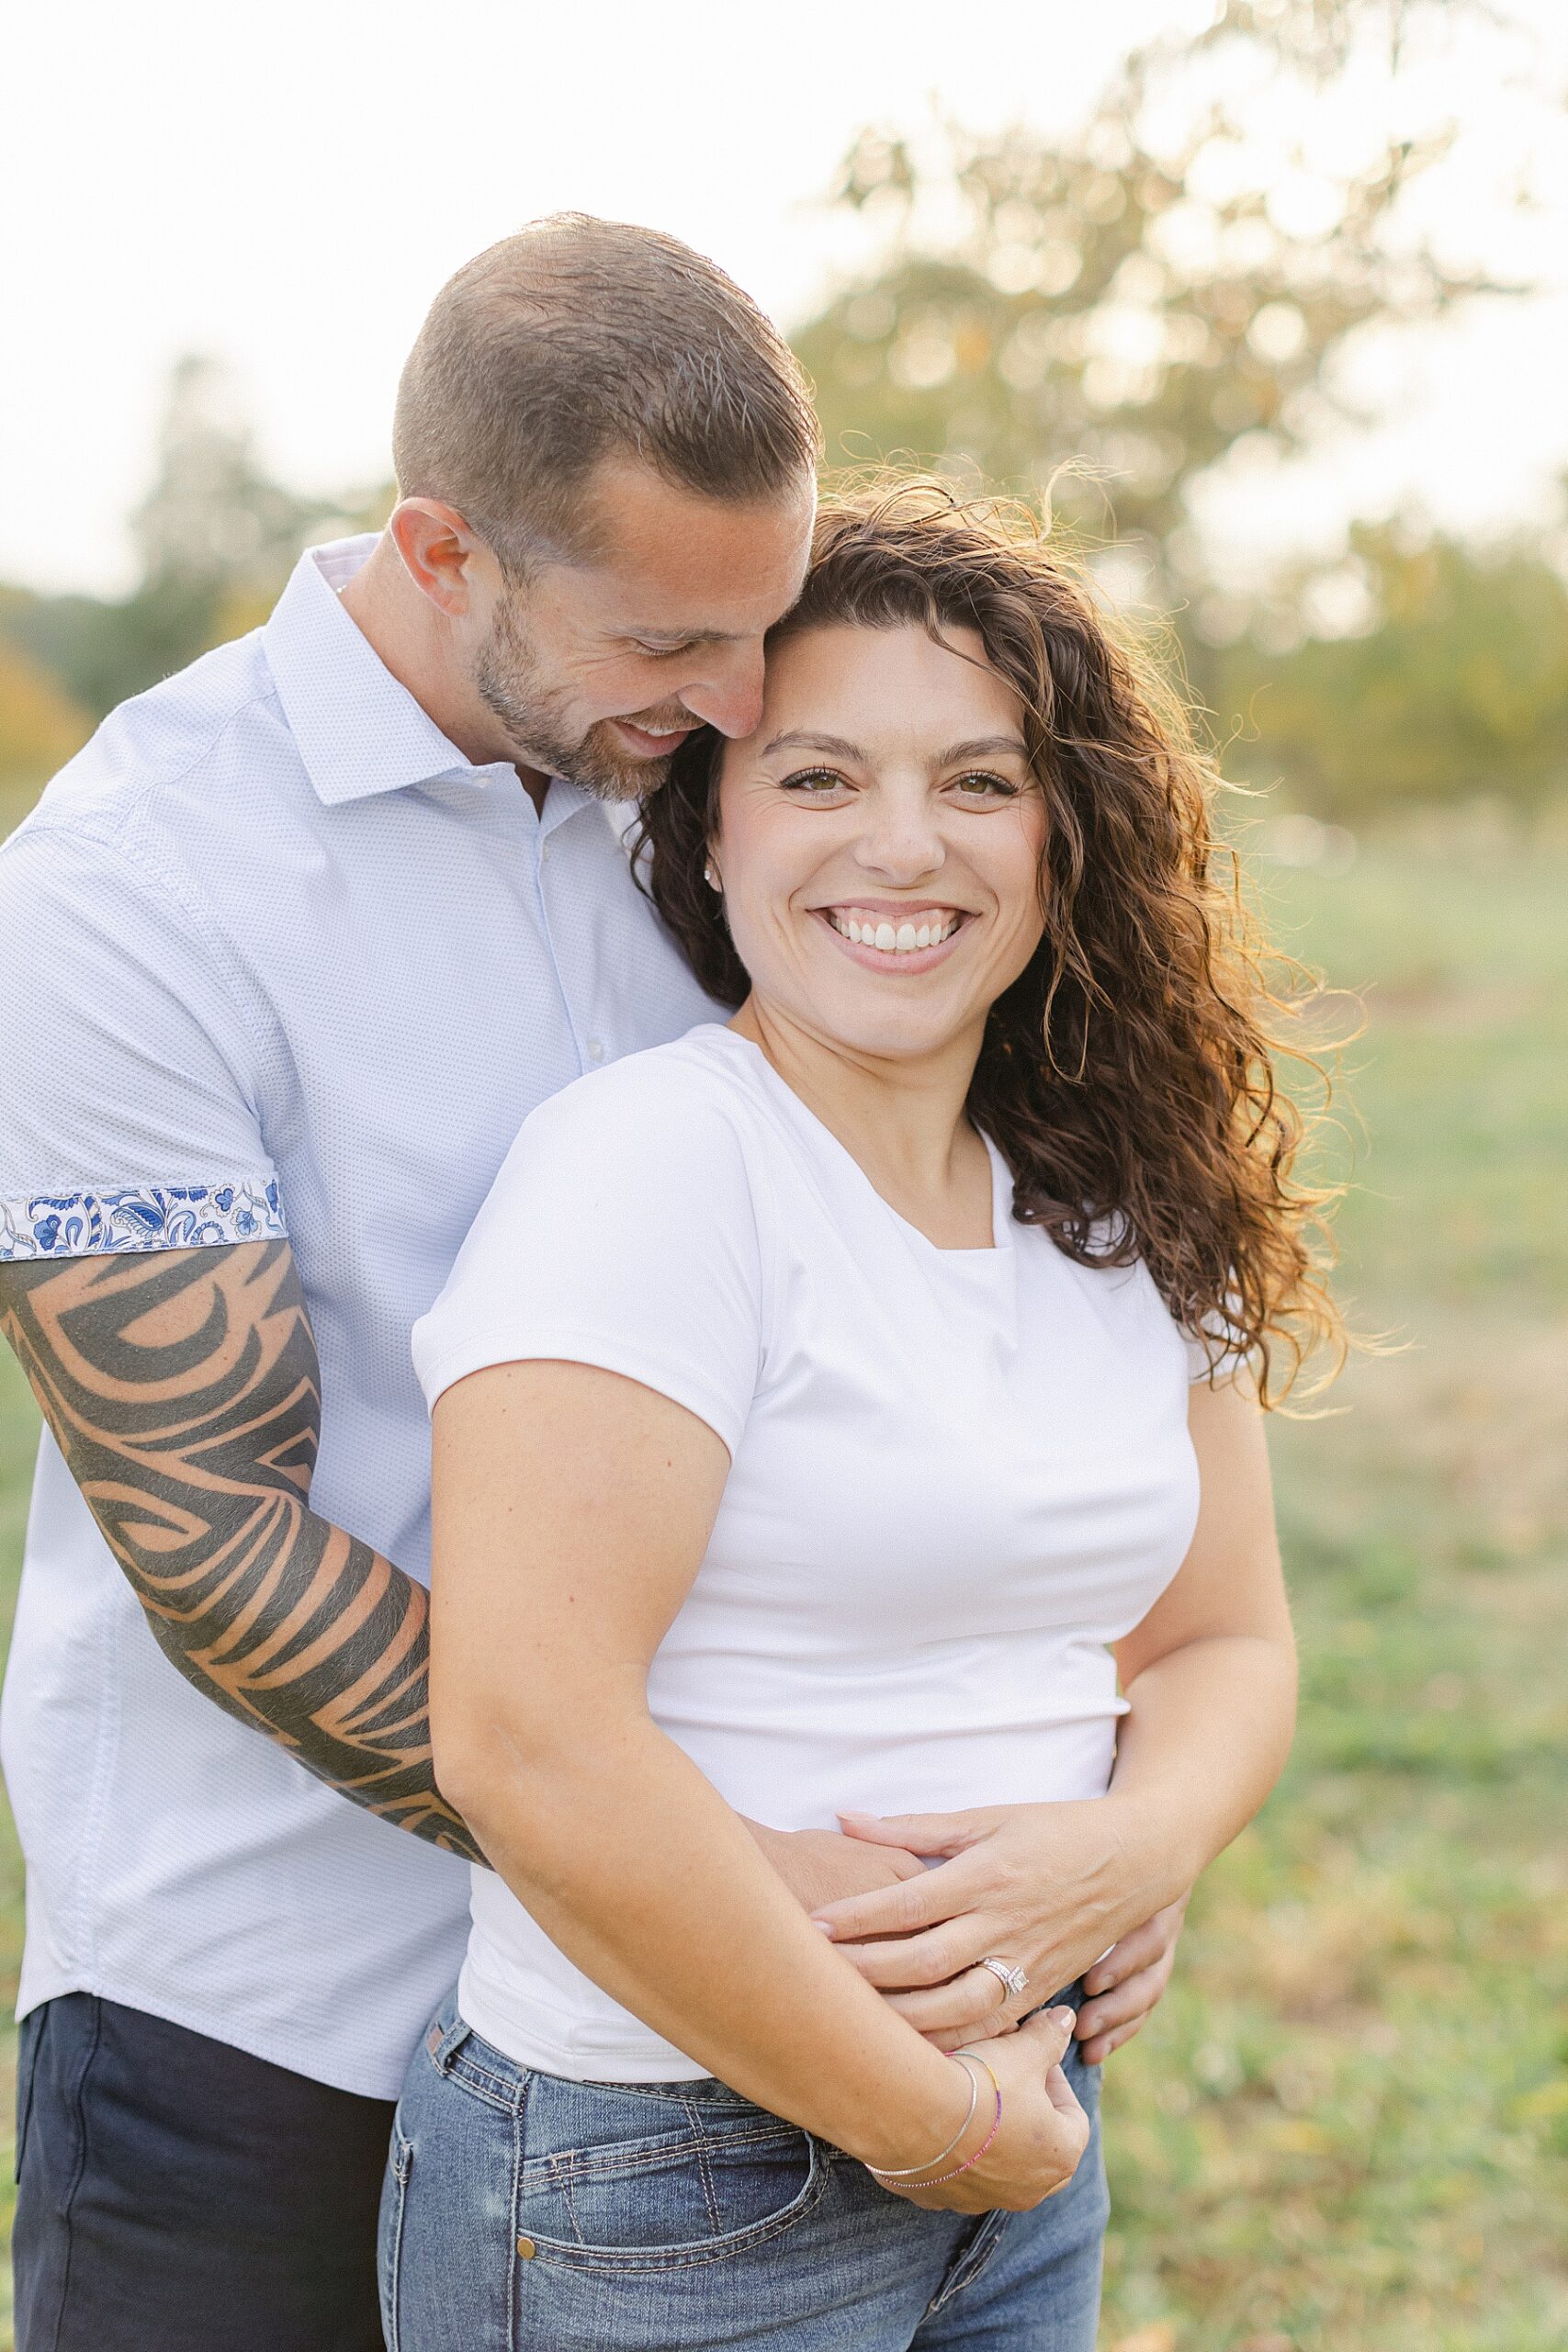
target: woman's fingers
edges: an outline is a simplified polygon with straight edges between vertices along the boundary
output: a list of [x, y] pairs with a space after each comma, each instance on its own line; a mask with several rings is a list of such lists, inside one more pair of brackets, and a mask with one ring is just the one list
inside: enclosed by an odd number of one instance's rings
[[954, 1881], [953, 1863], [924, 1871], [891, 1885], [817, 1906], [811, 1914], [817, 1924], [840, 1942], [911, 1934], [953, 1917], [964, 1909], [963, 1883]]
[[[994, 2017], [962, 2029], [932, 2029], [922, 2036], [934, 2047], [950, 2054], [958, 2048], [1010, 2036], [1017, 2029], [1014, 2020], [999, 2012]], [[886, 1996], [892, 2000], [897, 1996]]]
[[1059, 2062], [1050, 2069], [1045, 2081], [1046, 2095], [1070, 2130], [1079, 2155], [1087, 2145], [1090, 2128], [1088, 2116], [1066, 2077]]
[[[944, 1922], [924, 1932], [890, 1941], [841, 1942], [839, 1947], [867, 1982], [883, 1993], [908, 1992], [946, 1984], [948, 1980], [974, 1967], [980, 1956], [993, 1947], [984, 1940], [984, 1924], [972, 1917]], [[885, 1891], [893, 1895], [908, 1890], [900, 1887]]]
[[1005, 2030], [1013, 2020], [1004, 2017], [1008, 1997], [1005, 1987], [991, 1972], [976, 1966], [931, 1989], [886, 1992], [888, 2005], [923, 2033], [953, 2031], [960, 2034], [982, 2026], [990, 2031]]
[[[1025, 2019], [1008, 2041], [1006, 2064], [1010, 2070], [1014, 2063], [1013, 2052], [1040, 2073], [1061, 2064], [1073, 2037], [1074, 2011], [1063, 2004], [1050, 2009], [1039, 2011]], [[995, 2064], [996, 2053], [987, 2053]]]

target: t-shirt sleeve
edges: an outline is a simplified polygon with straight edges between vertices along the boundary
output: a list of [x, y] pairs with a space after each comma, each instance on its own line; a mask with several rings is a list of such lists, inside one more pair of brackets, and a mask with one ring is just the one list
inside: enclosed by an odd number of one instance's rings
[[287, 1231], [275, 1168], [261, 1136], [257, 1106], [257, 1049], [198, 924], [155, 880], [99, 840], [38, 824], [25, 828], [0, 850], [0, 1260], [183, 1248], [280, 1237]]
[[1247, 1363], [1247, 1351], [1239, 1331], [1227, 1314], [1216, 1308], [1204, 1317], [1199, 1331], [1182, 1330], [1188, 1360], [1190, 1384], [1235, 1378]]
[[728, 1104], [705, 1073], [660, 1052], [637, 1056], [571, 1085], [528, 1117], [467, 1238], [444, 1293], [413, 1331], [414, 1364], [429, 1404], [468, 1374], [500, 1363], [551, 1359], [598, 1366], [639, 1382], [682, 1405], [711, 1426], [733, 1455], [756, 1392], [765, 1347], [764, 1247], [748, 1152]]

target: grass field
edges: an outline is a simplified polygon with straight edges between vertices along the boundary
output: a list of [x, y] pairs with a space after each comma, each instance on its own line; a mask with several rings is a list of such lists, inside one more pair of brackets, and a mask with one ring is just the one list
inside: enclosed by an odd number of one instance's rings
[[[1546, 2352], [1568, 2345], [1568, 1848], [1563, 1837], [1568, 1669], [1562, 1597], [1568, 1533], [1568, 836], [1521, 836], [1480, 812], [1368, 838], [1348, 873], [1280, 872], [1268, 888], [1295, 948], [1367, 996], [1368, 1029], [1353, 1053], [1359, 1187], [1343, 1217], [1344, 1287], [1361, 1322], [1407, 1343], [1348, 1375], [1330, 1418], [1277, 1426], [1274, 1458], [1306, 1672], [1302, 1733], [1282, 1790], [1199, 1892], [1177, 1986], [1144, 2039], [1111, 2064], [1106, 2098], [1115, 2205], [1103, 2343], [1109, 2352]], [[0, 1562], [14, 1586], [34, 1425], [15, 1366], [0, 1361]], [[0, 1966], [16, 1971], [22, 1876], [6, 1832]]]

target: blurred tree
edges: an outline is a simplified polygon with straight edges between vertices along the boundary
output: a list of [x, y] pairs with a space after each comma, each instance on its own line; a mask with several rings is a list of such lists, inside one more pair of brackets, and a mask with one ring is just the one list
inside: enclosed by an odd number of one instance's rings
[[1347, 400], [1333, 364], [1358, 328], [1428, 320], [1491, 283], [1482, 270], [1442, 258], [1414, 222], [1407, 194], [1447, 152], [1454, 133], [1439, 124], [1425, 137], [1382, 135], [1410, 57], [1491, 13], [1480, 0], [1224, 0], [1206, 32], [1143, 48], [1125, 60], [1082, 125], [1054, 138], [1028, 127], [980, 137], [947, 122], [925, 138], [865, 131], [847, 155], [830, 202], [887, 228], [881, 258], [794, 338], [818, 389], [831, 456], [851, 461], [903, 453], [1040, 495], [1066, 460], [1053, 503], [1074, 525], [1104, 537], [1111, 510], [1121, 543], [1160, 600], [1174, 603], [1199, 566], [1184, 525], [1191, 486], [1247, 435], [1295, 450]]
[[8, 641], [3, 632], [9, 597], [0, 597], [0, 812], [7, 808], [17, 794], [61, 766], [85, 742], [93, 724], [89, 716], [65, 694], [56, 676], [18, 645]]
[[1568, 584], [1535, 547], [1520, 542], [1478, 552], [1443, 536], [1421, 536], [1396, 526], [1368, 526], [1353, 531], [1350, 567], [1365, 591], [1365, 615], [1344, 635], [1306, 639], [1287, 651], [1244, 638], [1216, 657], [1214, 707], [1222, 721], [1238, 726], [1227, 764], [1261, 784], [1282, 781], [1291, 801], [1354, 822], [1396, 802], [1445, 800], [1483, 792], [1525, 799], [1568, 785]]
[[260, 466], [228, 371], [209, 357], [192, 354], [178, 360], [172, 373], [158, 439], [156, 473], [152, 488], [131, 518], [131, 537], [141, 557], [141, 581], [124, 615], [124, 649], [140, 670], [164, 675], [217, 639], [218, 611], [227, 596], [243, 588], [276, 592], [321, 507], [277, 484]]
[[83, 596], [33, 597], [14, 590], [0, 607], [0, 632], [59, 679], [68, 696], [96, 717], [189, 662], [204, 650], [260, 623], [275, 600], [300, 548], [311, 539], [379, 526], [391, 500], [385, 487], [337, 498], [299, 494], [276, 482], [260, 463], [228, 372], [209, 357], [188, 354], [173, 369], [159, 433], [154, 481], [130, 521], [141, 574], [130, 596], [113, 602]]

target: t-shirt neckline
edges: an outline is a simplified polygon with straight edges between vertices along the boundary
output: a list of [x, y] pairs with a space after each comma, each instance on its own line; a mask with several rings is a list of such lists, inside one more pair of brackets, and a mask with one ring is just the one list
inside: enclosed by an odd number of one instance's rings
[[703, 1028], [739, 1050], [750, 1067], [761, 1071], [763, 1082], [831, 1153], [843, 1162], [884, 1213], [922, 1249], [946, 1263], [1004, 1262], [1012, 1249], [1011, 1176], [1005, 1161], [989, 1136], [977, 1129], [987, 1154], [991, 1170], [992, 1243], [988, 1246], [952, 1249], [938, 1244], [897, 1211], [878, 1190], [853, 1154], [784, 1080], [760, 1046], [727, 1023], [713, 1023]]

